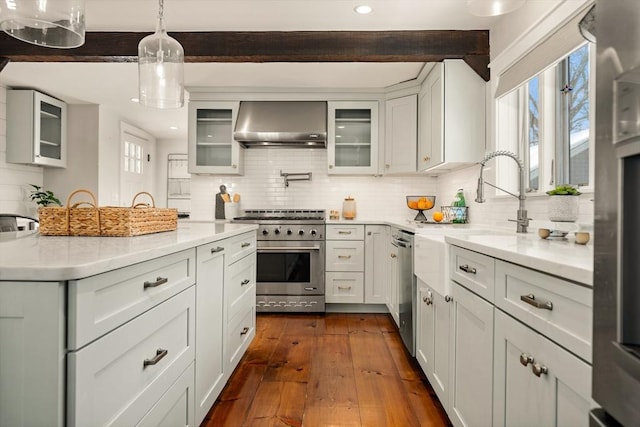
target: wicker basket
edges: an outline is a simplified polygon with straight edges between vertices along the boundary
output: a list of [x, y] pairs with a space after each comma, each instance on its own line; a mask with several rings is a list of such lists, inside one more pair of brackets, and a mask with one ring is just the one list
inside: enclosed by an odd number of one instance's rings
[[[69, 231], [68, 235], [73, 236], [100, 236], [100, 214], [95, 196], [91, 191], [84, 189], [78, 189], [71, 193], [67, 199], [68, 221], [68, 227]], [[91, 198], [91, 202], [83, 201], [71, 205], [71, 200], [73, 196], [81, 193], [87, 193]]]
[[[131, 207], [100, 207], [101, 236], [118, 236], [123, 237], [177, 230], [177, 209], [161, 208], [156, 208], [154, 199], [150, 193], [144, 192], [140, 192], [134, 196]], [[141, 195], [147, 195], [151, 200], [151, 205], [144, 203], [136, 203], [136, 199]]]
[[50, 206], [38, 208], [39, 232], [42, 235], [57, 236], [67, 236], [69, 231], [68, 222], [68, 210], [66, 207]]

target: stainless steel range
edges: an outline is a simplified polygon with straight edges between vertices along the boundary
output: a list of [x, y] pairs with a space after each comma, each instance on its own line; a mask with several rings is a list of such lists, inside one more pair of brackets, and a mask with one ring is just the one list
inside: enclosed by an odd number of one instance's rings
[[258, 224], [257, 239], [257, 289], [257, 312], [325, 312], [325, 210], [244, 210], [244, 216], [234, 218], [232, 222], [248, 222]]

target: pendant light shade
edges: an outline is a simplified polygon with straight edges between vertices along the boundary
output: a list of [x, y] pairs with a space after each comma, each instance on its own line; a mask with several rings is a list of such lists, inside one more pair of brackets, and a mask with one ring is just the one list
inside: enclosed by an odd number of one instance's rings
[[159, 0], [159, 14], [155, 33], [142, 39], [138, 46], [139, 82], [139, 103], [144, 106], [162, 109], [179, 108], [184, 105], [184, 50], [180, 43], [168, 35], [164, 26], [163, 11], [163, 0]]
[[85, 0], [0, 0], [0, 28], [8, 34], [20, 40], [40, 46], [55, 48], [75, 48], [84, 44], [85, 36]]
[[527, 0], [467, 0], [467, 7], [470, 13], [477, 16], [496, 16], [512, 12], [522, 6]]

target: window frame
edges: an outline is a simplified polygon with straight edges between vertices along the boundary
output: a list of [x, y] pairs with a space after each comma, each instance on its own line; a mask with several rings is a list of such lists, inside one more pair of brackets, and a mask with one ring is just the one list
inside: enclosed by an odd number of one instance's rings
[[[531, 162], [529, 155], [529, 123], [528, 88], [530, 79], [522, 83], [519, 87], [495, 100], [496, 124], [496, 150], [508, 150], [517, 154], [522, 160], [526, 169], [527, 182], [525, 186], [528, 196], [545, 196], [547, 191], [562, 183], [563, 171], [557, 155], [563, 144], [558, 136], [560, 132], [555, 130], [558, 113], [558, 74], [557, 67], [573, 53], [588, 43], [583, 42], [562, 58], [531, 78], [539, 77], [539, 94], [540, 98], [539, 115], [538, 181], [538, 190], [529, 189], [530, 166]], [[589, 64], [589, 184], [579, 187], [582, 193], [592, 193], [595, 177], [594, 171], [595, 161], [595, 66], [595, 44], [588, 44]], [[511, 162], [502, 161], [498, 158], [496, 163], [496, 185], [511, 191], [517, 191], [517, 172]], [[496, 197], [504, 197], [504, 192], [496, 190]], [[509, 111], [515, 105], [518, 112]], [[514, 116], [517, 117], [517, 124], [513, 124]], [[567, 148], [570, 142], [566, 140]]]

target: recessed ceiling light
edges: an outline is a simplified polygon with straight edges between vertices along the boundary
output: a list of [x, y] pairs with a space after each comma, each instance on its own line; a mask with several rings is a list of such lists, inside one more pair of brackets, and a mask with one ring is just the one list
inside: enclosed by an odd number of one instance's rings
[[170, 126], [169, 129], [172, 130], [178, 130], [178, 127], [176, 126]]
[[372, 12], [372, 8], [370, 6], [366, 5], [359, 5], [354, 8], [354, 11], [359, 14], [368, 14]]
[[130, 98], [131, 103], [132, 102], [139, 103], [139, 98], [133, 97], [134, 98]]

